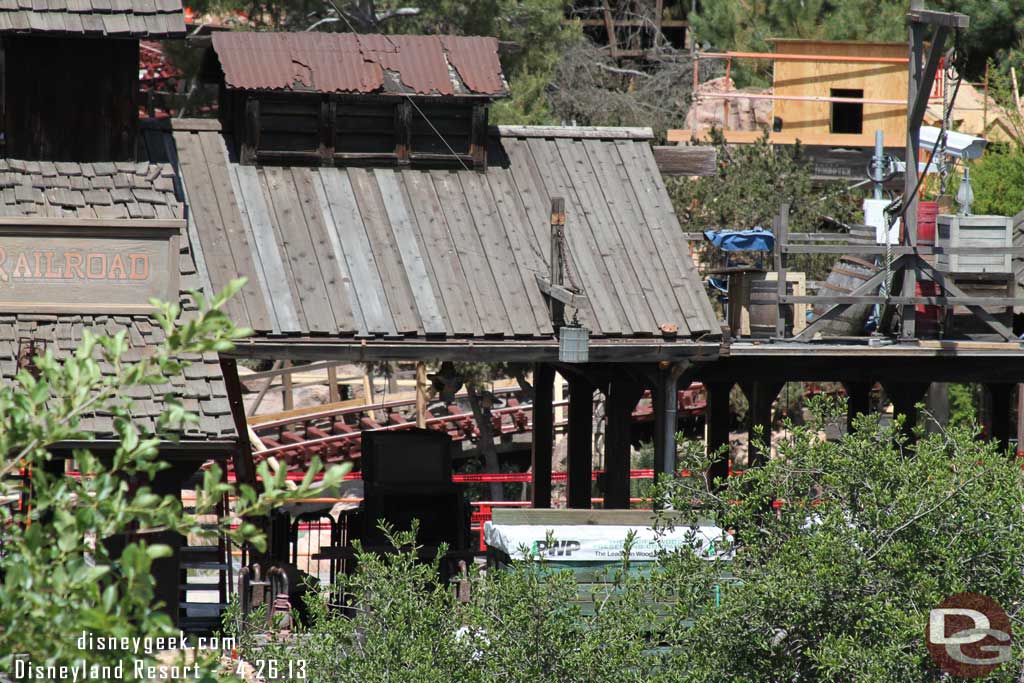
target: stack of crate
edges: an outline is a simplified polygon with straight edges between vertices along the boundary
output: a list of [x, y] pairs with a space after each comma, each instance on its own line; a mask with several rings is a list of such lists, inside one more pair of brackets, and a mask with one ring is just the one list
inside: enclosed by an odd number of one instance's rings
[[[971, 255], [967, 254], [939, 254], [935, 262], [937, 269], [947, 274], [955, 285], [969, 296], [986, 297], [1016, 297], [1016, 281], [1012, 265], [1013, 218], [1000, 216], [939, 215], [937, 223], [937, 247], [1005, 247], [1005, 253]], [[991, 329], [962, 305], [947, 309], [945, 323], [946, 336], [990, 334]], [[1004, 306], [985, 306], [986, 310], [1010, 329], [1013, 325], [1013, 308]]]

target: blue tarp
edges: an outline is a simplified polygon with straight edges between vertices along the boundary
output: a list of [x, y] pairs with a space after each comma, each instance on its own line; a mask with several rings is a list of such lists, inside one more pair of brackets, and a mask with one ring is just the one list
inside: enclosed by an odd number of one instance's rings
[[724, 230], [716, 231], [708, 230], [704, 232], [706, 239], [723, 251], [773, 251], [775, 238], [771, 231], [759, 227], [751, 229], [738, 231], [732, 230]]

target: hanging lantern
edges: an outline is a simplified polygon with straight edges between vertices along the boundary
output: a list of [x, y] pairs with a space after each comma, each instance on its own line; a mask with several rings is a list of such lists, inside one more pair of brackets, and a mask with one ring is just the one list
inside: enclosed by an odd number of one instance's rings
[[559, 361], [567, 363], [583, 363], [589, 361], [589, 331], [586, 327], [572, 325], [559, 328]]

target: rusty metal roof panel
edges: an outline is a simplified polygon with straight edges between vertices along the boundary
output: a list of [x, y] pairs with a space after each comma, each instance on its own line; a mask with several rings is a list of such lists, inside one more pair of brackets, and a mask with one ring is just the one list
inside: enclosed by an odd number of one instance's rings
[[441, 36], [441, 41], [447, 53], [449, 62], [458, 72], [466, 86], [476, 92], [492, 92], [501, 90], [504, 86], [497, 49], [498, 45], [494, 38], [466, 37], [455, 39], [451, 36]]
[[252, 90], [277, 90], [295, 92], [344, 93], [436, 96], [504, 96], [508, 90], [497, 58], [497, 39], [476, 37], [294, 33], [226, 32], [214, 34], [212, 44], [229, 88]]

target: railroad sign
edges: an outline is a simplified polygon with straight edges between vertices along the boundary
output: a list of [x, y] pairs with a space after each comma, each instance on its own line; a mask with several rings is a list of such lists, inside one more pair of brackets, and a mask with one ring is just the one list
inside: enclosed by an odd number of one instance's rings
[[177, 301], [179, 294], [179, 237], [184, 220], [122, 220], [39, 218], [1, 218], [0, 223], [0, 312], [60, 314], [147, 314], [151, 312], [150, 298]]

